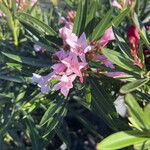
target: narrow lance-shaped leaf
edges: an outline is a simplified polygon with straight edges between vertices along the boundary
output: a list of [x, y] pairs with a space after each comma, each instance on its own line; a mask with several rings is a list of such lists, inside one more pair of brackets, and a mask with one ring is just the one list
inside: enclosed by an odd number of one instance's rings
[[[98, 6], [98, 2], [99, 4], [98, 0], [94, 1], [93, 1], [89, 9], [89, 11], [86, 19], [85, 32], [88, 39], [89, 35], [91, 35], [91, 33], [92, 33], [94, 29], [93, 26], [95, 26], [95, 22], [96, 18], [95, 18]], [[92, 39], [89, 39], [90, 42]]]
[[144, 109], [144, 114], [143, 119], [145, 123], [147, 130], [150, 130], [150, 104], [148, 104]]
[[12, 76], [0, 75], [0, 79], [14, 82], [21, 83], [31, 83], [31, 79], [28, 77], [20, 77]]
[[143, 78], [145, 79], [136, 80], [126, 84], [123, 86], [122, 87], [120, 90], [121, 93], [128, 93], [133, 91], [139, 88], [148, 82], [150, 80], [147, 78]]
[[49, 121], [49, 119], [51, 119], [55, 114], [59, 112], [62, 107], [63, 101], [64, 103], [63, 99], [59, 99], [61, 100], [56, 104], [57, 103], [51, 103], [49, 107], [43, 116], [40, 122], [40, 125], [43, 125]]
[[129, 60], [131, 59], [125, 58], [127, 57], [123, 54], [113, 50], [111, 50], [107, 48], [103, 48], [102, 50], [102, 54], [104, 55], [110, 60], [120, 67], [129, 71], [133, 71], [138, 74], [139, 74], [140, 71], [141, 73], [141, 69], [136, 66], [133, 65], [133, 61]]
[[119, 149], [129, 146], [139, 143], [143, 142], [149, 139], [147, 131], [146, 133], [136, 130], [130, 130], [128, 131], [122, 131], [111, 135], [106, 138], [101, 142], [97, 145], [97, 150], [112, 149]]
[[111, 21], [111, 26], [112, 24], [116, 27], [121, 23], [124, 18], [130, 10], [130, 8], [127, 8], [127, 9], [123, 11], [116, 17]]
[[55, 31], [49, 26], [40, 20], [26, 13], [20, 13], [22, 12], [18, 13], [21, 15], [20, 18], [25, 18], [32, 22], [34, 24], [38, 26], [39, 27], [41, 27], [39, 28], [45, 31], [45, 32], [51, 35], [57, 35]]
[[78, 8], [76, 17], [74, 23], [73, 32], [78, 36], [80, 36], [84, 31], [85, 24], [86, 22], [87, 8], [87, 0], [80, 0], [80, 3], [78, 4]]
[[3, 13], [7, 15], [7, 17], [6, 18], [9, 26], [13, 31], [14, 27], [14, 24], [12, 16], [10, 11], [6, 6], [2, 4], [2, 1], [0, 4], [0, 8], [3, 12]]
[[29, 134], [31, 141], [33, 150], [41, 150], [40, 144], [39, 135], [33, 120], [31, 116], [29, 116], [25, 118], [25, 122], [27, 127], [27, 132], [29, 132]]
[[147, 46], [150, 47], [150, 38], [147, 32], [146, 31], [146, 30], [140, 19], [138, 17], [136, 13], [134, 13], [134, 17], [133, 20], [139, 31], [142, 38]]
[[105, 31], [107, 25], [110, 21], [112, 12], [112, 10], [109, 10], [105, 16], [103, 18], [98, 24], [95, 28], [92, 34], [92, 39], [99, 39], [100, 37]]
[[96, 28], [93, 33], [92, 36], [93, 36], [92, 39], [96, 38], [97, 39], [98, 39], [103, 35], [106, 30], [107, 29], [111, 26], [114, 25], [116, 27], [120, 24], [129, 11], [131, 9], [126, 9], [117, 16], [116, 15], [114, 19], [110, 21], [111, 17], [111, 15], [112, 11], [110, 9], [110, 13], [109, 11], [106, 15], [96, 27]]
[[115, 39], [117, 42], [120, 48], [124, 55], [125, 53], [126, 57], [130, 59], [131, 57], [132, 59], [131, 51], [129, 47], [126, 43], [124, 39], [122, 38], [120, 34], [114, 26], [111, 28], [113, 28], [113, 32], [114, 32]]
[[66, 114], [67, 110], [66, 108], [67, 100], [63, 97], [59, 97], [63, 103], [60, 109], [58, 109], [55, 111], [55, 115], [53, 116], [51, 116], [51, 117], [48, 121], [46, 129], [44, 134], [43, 137], [44, 138], [54, 130], [57, 126], [58, 125], [60, 124], [63, 118]]
[[131, 118], [132, 118], [133, 122], [133, 126], [135, 123], [135, 126], [137, 126], [142, 130], [146, 130], [144, 120], [143, 118], [144, 114], [141, 108], [135, 99], [132, 94], [128, 93], [125, 97], [125, 101], [127, 105], [128, 110]]
[[29, 65], [37, 67], [50, 67], [51, 65], [51, 63], [50, 62], [46, 62], [43, 60], [44, 61], [31, 58], [23, 57], [22, 57], [18, 55], [13, 54], [4, 52], [1, 53], [3, 54], [7, 57], [18, 62]]

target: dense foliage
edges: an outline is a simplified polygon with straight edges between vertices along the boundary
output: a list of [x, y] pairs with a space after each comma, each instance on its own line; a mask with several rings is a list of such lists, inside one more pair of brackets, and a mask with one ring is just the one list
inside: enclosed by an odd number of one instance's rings
[[0, 148], [4, 149], [31, 149], [35, 150], [70, 149], [74, 150], [85, 149], [112, 150], [124, 148], [129, 149], [150, 149], [150, 64], [150, 2], [147, 0], [112, 0], [51, 0], [47, 2], [32, 0], [0, 0], [0, 128]]

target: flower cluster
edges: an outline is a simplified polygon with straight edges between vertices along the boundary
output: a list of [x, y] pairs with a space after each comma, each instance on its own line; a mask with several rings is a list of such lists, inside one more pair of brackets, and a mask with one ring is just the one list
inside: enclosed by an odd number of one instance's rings
[[[64, 27], [59, 30], [59, 31], [61, 38], [62, 36], [63, 42], [63, 47], [52, 56], [58, 59], [58, 62], [52, 66], [51, 67], [53, 70], [54, 71], [46, 76], [42, 76], [35, 74], [33, 74], [33, 81], [37, 82], [39, 87], [41, 87], [41, 91], [44, 92], [48, 92], [51, 90], [60, 90], [63, 95], [66, 96], [68, 95], [69, 91], [73, 86], [72, 82], [77, 78], [78, 76], [82, 84], [83, 80], [82, 69], [87, 69], [88, 65], [88, 64], [85, 57], [85, 53], [91, 50], [94, 47], [91, 45], [87, 45], [86, 35], [84, 33], [78, 38], [73, 32], [72, 34], [72, 30], [66, 27]], [[49, 82], [53, 79], [54, 79], [58, 81], [58, 83], [51, 87], [49, 86]]]
[[[63, 95], [67, 96], [71, 88], [73, 88], [73, 82], [78, 76], [79, 78], [81, 83], [83, 83], [83, 73], [88, 67], [88, 63], [85, 57], [89, 56], [85, 54], [89, 53], [92, 53], [92, 51], [95, 51], [95, 47], [99, 48], [103, 48], [109, 41], [114, 39], [112, 28], [107, 29], [102, 38], [96, 44], [96, 46], [93, 44], [88, 45], [85, 33], [82, 34], [79, 38], [73, 33], [71, 29], [65, 26], [58, 31], [60, 35], [63, 40], [63, 45], [59, 50], [59, 51], [53, 54], [53, 57], [57, 59], [57, 63], [50, 67], [54, 70], [51, 73], [45, 76], [42, 76], [34, 73], [32, 79], [34, 82], [38, 83], [38, 85], [43, 93], [48, 92], [52, 90], [56, 90], [54, 91], [60, 90]], [[93, 59], [96, 59], [100, 61], [105, 65], [113, 69], [114, 67], [113, 63], [104, 56], [98, 54], [97, 56], [93, 56]], [[57, 81], [57, 83], [53, 85], [50, 86], [49, 84], [53, 79]]]

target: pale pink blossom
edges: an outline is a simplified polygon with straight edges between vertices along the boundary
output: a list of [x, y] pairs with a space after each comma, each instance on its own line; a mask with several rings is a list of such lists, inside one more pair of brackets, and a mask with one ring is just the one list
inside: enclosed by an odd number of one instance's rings
[[73, 56], [70, 56], [62, 60], [62, 63], [66, 65], [67, 67], [66, 73], [69, 75], [73, 73], [75, 73], [77, 76], [82, 77], [82, 74], [81, 69], [85, 67], [86, 65], [87, 67], [87, 63], [85, 62], [78, 62], [78, 59], [76, 55], [71, 55]]
[[112, 2], [112, 6], [113, 6], [122, 10], [123, 9], [121, 5], [115, 0]]
[[113, 32], [112, 27], [111, 27], [107, 29], [102, 37], [99, 42], [98, 45], [103, 48], [104, 47], [106, 46], [108, 42], [115, 39], [114, 33]]
[[67, 66], [62, 63], [56, 63], [58, 64], [54, 64], [51, 68], [55, 70], [53, 71], [57, 74], [63, 74], [67, 67], [65, 67]]
[[59, 33], [63, 40], [63, 43], [64, 45], [67, 44], [71, 45], [73, 47], [77, 41], [77, 37], [73, 32], [72, 34], [72, 30], [71, 30], [66, 27], [62, 27], [64, 28], [59, 29]]
[[65, 50], [61, 48], [59, 51], [53, 54], [54, 57], [58, 57], [60, 61], [64, 59], [69, 56], [69, 51], [65, 51]]
[[32, 80], [34, 82], [38, 83], [38, 85], [41, 89], [41, 90], [42, 93], [46, 93], [50, 91], [50, 86], [48, 84], [51, 79], [56, 75], [54, 74], [53, 72], [45, 76], [43, 76], [33, 73]]
[[78, 40], [70, 39], [72, 38], [67, 39], [67, 43], [69, 44], [71, 49], [70, 50], [78, 56], [79, 56], [79, 57], [82, 62], [86, 62], [85, 53], [91, 51], [94, 47], [95, 46], [88, 45], [87, 42], [85, 33], [84, 33], [78, 38], [76, 39]]
[[59, 83], [55, 84], [53, 88], [51, 89], [58, 91], [56, 90], [61, 90], [61, 93], [65, 96], [67, 96], [69, 92], [70, 89], [73, 88], [73, 84], [72, 83], [75, 79], [76, 78], [76, 74], [73, 74], [69, 76], [64, 75], [60, 78], [55, 78], [60, 81]]
[[112, 64], [115, 64], [103, 55], [99, 55], [97, 56], [93, 57], [97, 60], [101, 61], [106, 67], [111, 67], [109, 68], [114, 69], [116, 67]]

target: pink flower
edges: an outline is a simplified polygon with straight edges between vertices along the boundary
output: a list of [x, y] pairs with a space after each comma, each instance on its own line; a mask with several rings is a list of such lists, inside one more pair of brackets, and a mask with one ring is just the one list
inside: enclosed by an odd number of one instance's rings
[[112, 29], [112, 27], [108, 28], [105, 32], [103, 36], [100, 40], [98, 44], [99, 46], [103, 48], [104, 47], [106, 46], [108, 42], [115, 39]]
[[73, 52], [72, 54], [71, 52], [72, 55], [71, 55], [68, 57], [62, 60], [62, 63], [66, 65], [67, 68], [66, 73], [66, 74], [71, 75], [69, 74], [75, 73], [77, 76], [82, 77], [81, 69], [85, 67], [86, 65], [87, 67], [87, 63], [85, 62], [78, 62], [78, 59], [76, 55], [73, 55]]
[[62, 63], [56, 63], [58, 64], [54, 64], [51, 68], [55, 70], [53, 71], [57, 74], [63, 74], [67, 67], [65, 67], [67, 66]]
[[61, 50], [53, 54], [54, 57], [58, 57], [60, 61], [64, 59], [69, 56], [69, 51], [65, 51], [64, 49], [59, 49]]
[[122, 10], [123, 9], [121, 5], [115, 0], [112, 2], [112, 6], [113, 6]]
[[87, 42], [85, 33], [83, 33], [75, 42], [74, 38], [73, 41], [71, 38], [67, 39], [67, 41], [71, 48], [71, 51], [77, 55], [78, 57], [79, 55], [79, 57], [82, 62], [86, 62], [85, 53], [92, 50], [94, 47], [95, 46], [88, 45]]
[[73, 74], [69, 76], [64, 75], [60, 78], [57, 79], [60, 81], [60, 82], [55, 85], [54, 86], [52, 89], [58, 91], [56, 90], [61, 90], [61, 93], [65, 96], [67, 96], [69, 92], [70, 89], [74, 87], [73, 86], [72, 82], [75, 80], [76, 76], [77, 75]]
[[123, 76], [128, 75], [126, 73], [122, 72], [108, 72], [107, 75], [108, 77], [112, 77]]
[[111, 67], [109, 68], [113, 69], [116, 67], [112, 64], [114, 63], [111, 61], [103, 55], [100, 55], [93, 57], [97, 60], [101, 61], [106, 67]]
[[66, 27], [62, 27], [64, 28], [59, 29], [59, 33], [63, 40], [64, 45], [67, 44], [72, 45], [70, 46], [74, 46], [77, 41], [77, 37], [73, 32], [72, 34], [72, 30], [71, 30]]

